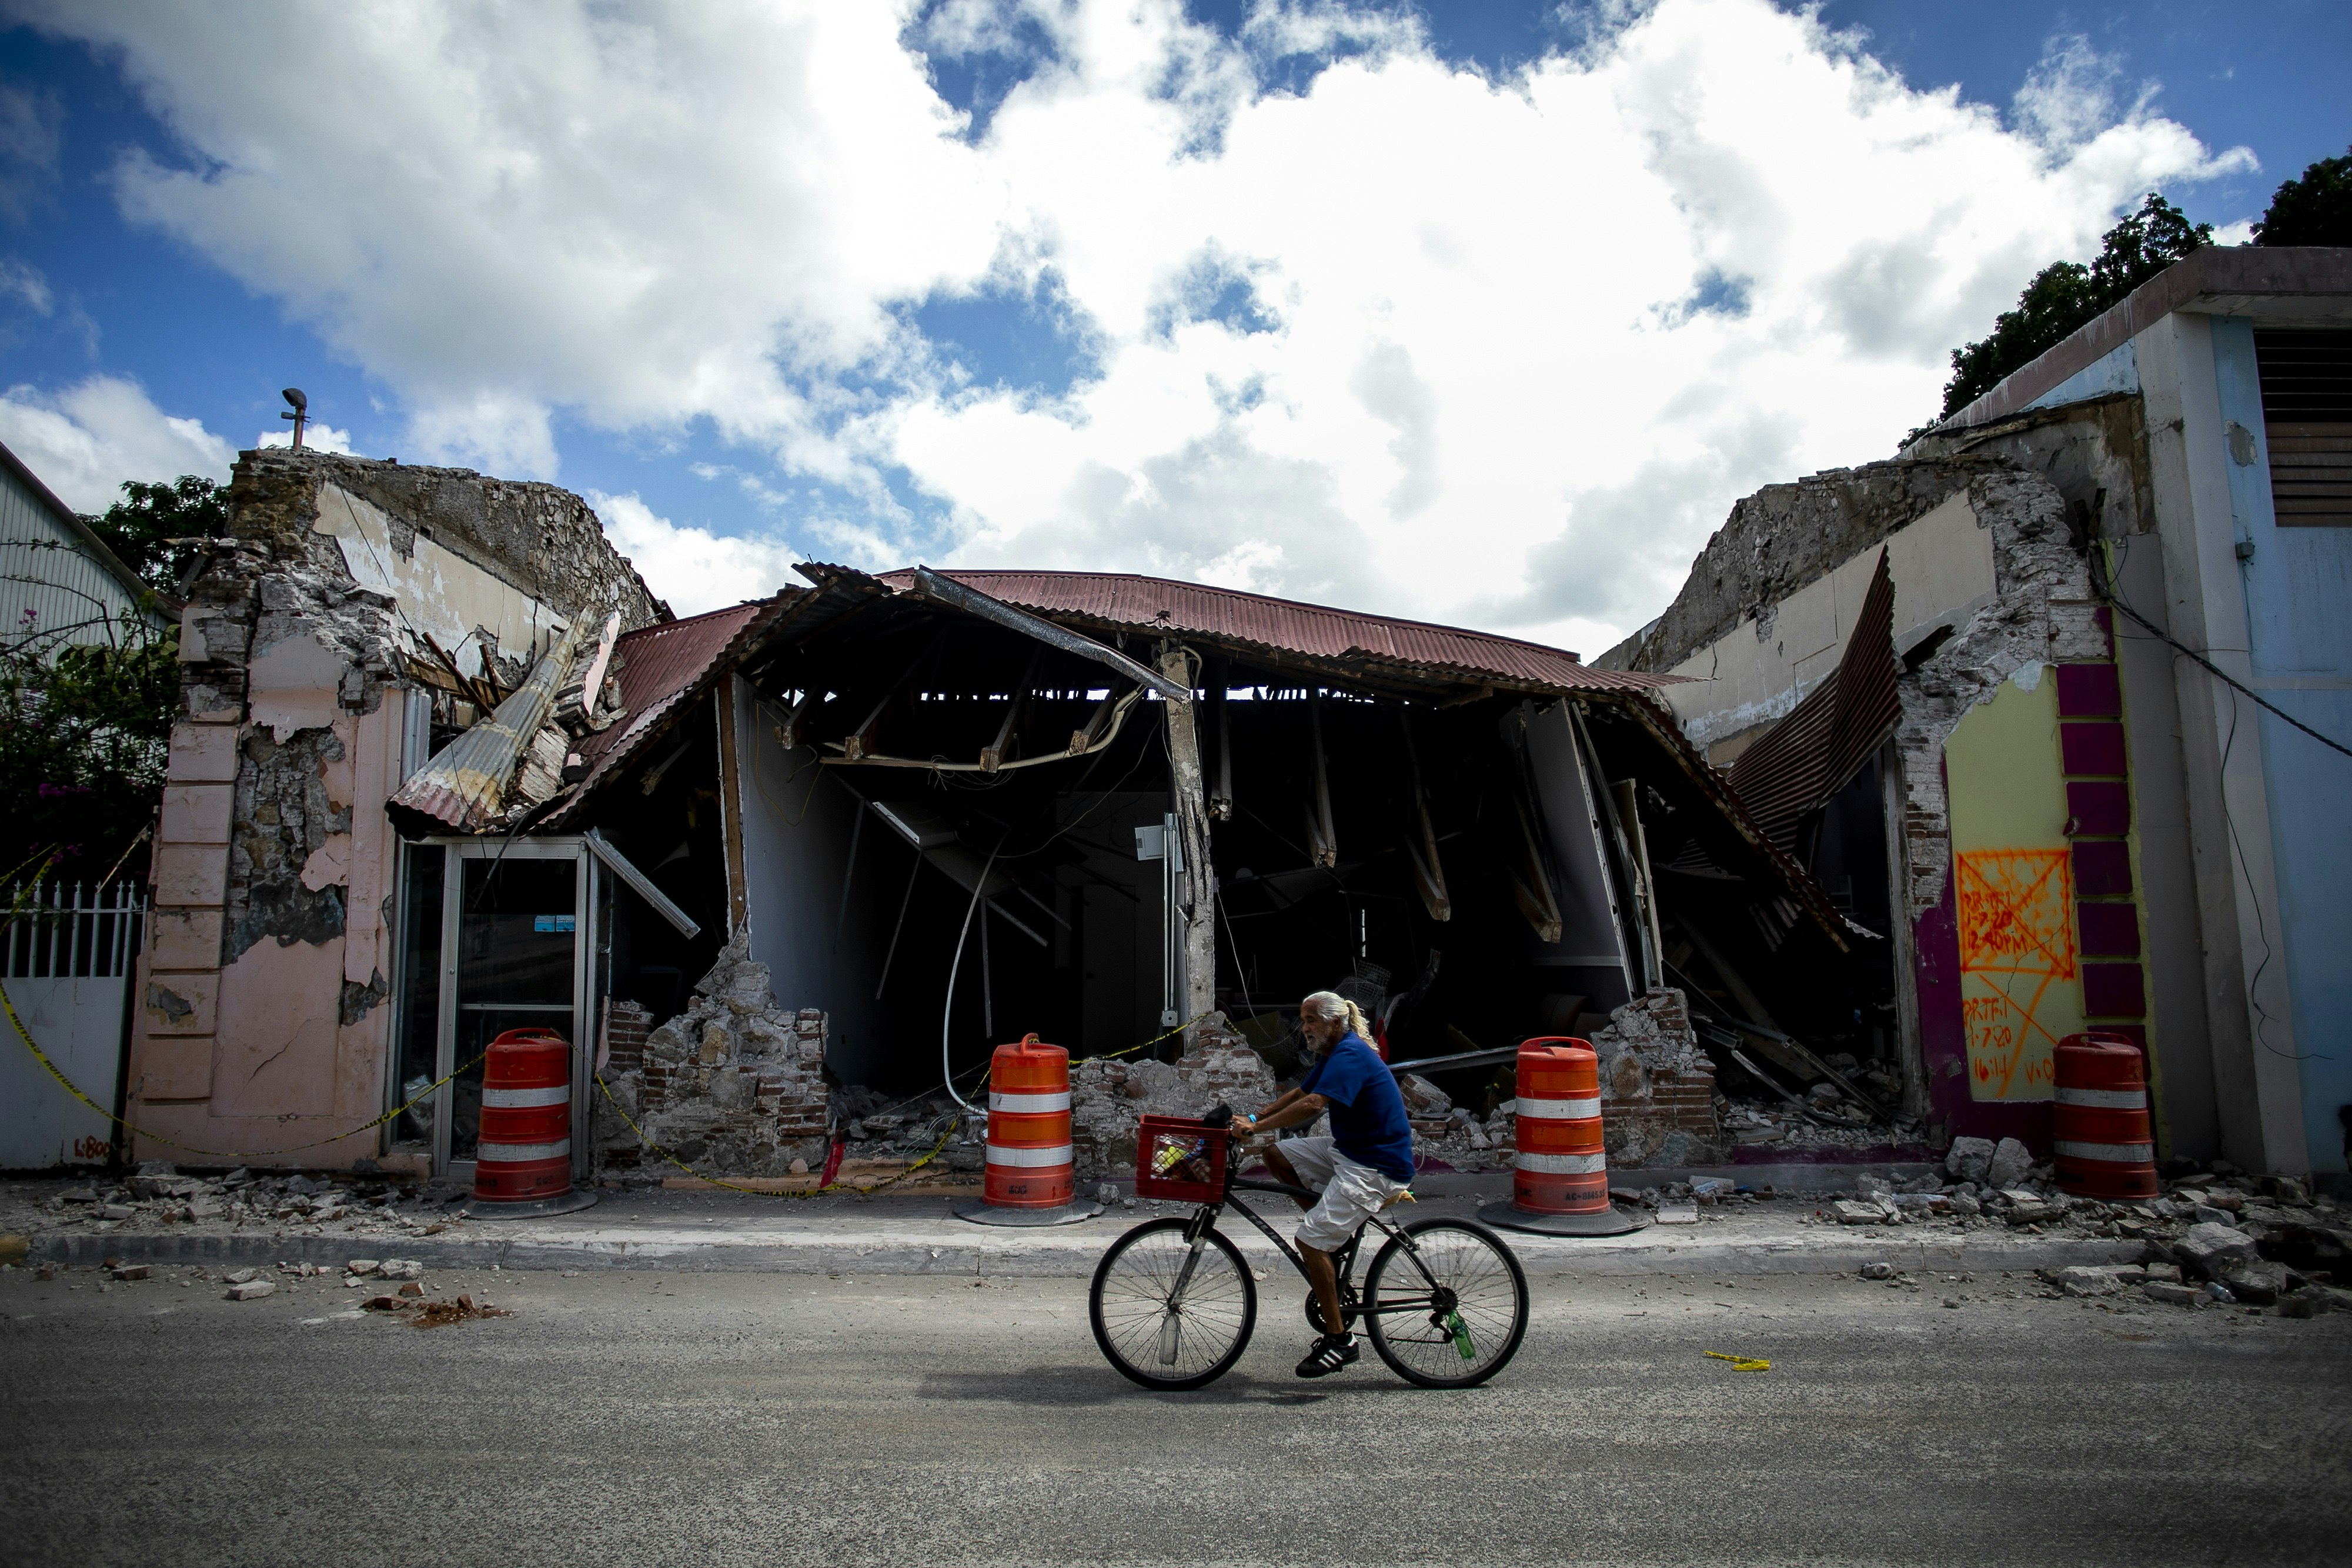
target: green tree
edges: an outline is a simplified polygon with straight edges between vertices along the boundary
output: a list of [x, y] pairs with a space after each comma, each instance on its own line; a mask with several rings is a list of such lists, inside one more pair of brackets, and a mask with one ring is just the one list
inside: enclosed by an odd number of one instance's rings
[[[68, 879], [100, 877], [154, 819], [180, 689], [175, 636], [152, 624], [157, 594], [180, 594], [205, 558], [201, 549], [170, 540], [221, 537], [229, 522], [226, 487], [198, 475], [166, 483], [125, 483], [121, 499], [104, 514], [82, 518], [149, 587], [136, 608], [114, 614], [93, 598], [85, 615], [68, 623], [43, 624], [27, 612], [24, 624], [0, 628], [0, 871], [47, 856], [55, 874]], [[134, 855], [125, 872], [143, 875], [144, 855]]]
[[169, 540], [217, 538], [228, 532], [228, 487], [201, 476], [188, 475], [170, 483], [125, 482], [121, 487], [124, 497], [100, 516], [83, 515], [82, 520], [127, 564], [159, 592], [177, 595], [203, 561], [201, 548]]
[[2046, 267], [2026, 286], [2016, 308], [1997, 317], [1991, 335], [1951, 352], [1953, 374], [1945, 390], [1941, 419], [1953, 414], [2174, 263], [2212, 240], [2210, 224], [2189, 225], [2184, 214], [2156, 193], [2149, 193], [2140, 208], [2105, 233], [2099, 256], [2088, 266], [2062, 260]]
[[2344, 156], [2315, 162], [2299, 178], [2281, 183], [2263, 218], [2252, 225], [2255, 245], [2269, 246], [2352, 246], [2352, 148]]

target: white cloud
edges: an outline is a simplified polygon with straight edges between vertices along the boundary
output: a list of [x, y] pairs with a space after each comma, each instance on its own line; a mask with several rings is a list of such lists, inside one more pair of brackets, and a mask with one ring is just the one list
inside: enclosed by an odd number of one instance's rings
[[0, 257], [0, 297], [13, 298], [36, 315], [47, 316], [53, 309], [54, 298], [45, 275], [37, 268], [15, 258]]
[[[350, 432], [320, 422], [310, 421], [305, 423], [303, 437], [305, 449], [332, 454], [349, 455], [352, 453]], [[275, 430], [264, 430], [257, 435], [254, 445], [257, 449], [288, 449], [292, 445], [292, 430], [289, 423]]]
[[772, 537], [728, 537], [695, 526], [681, 526], [654, 513], [635, 493], [614, 496], [591, 490], [586, 497], [597, 512], [615, 549], [630, 560], [656, 595], [666, 600], [678, 615], [690, 616], [772, 593], [778, 587], [803, 582], [792, 567], [805, 556], [782, 540]]
[[[1672, 0], [1614, 8], [1590, 43], [1497, 82], [1433, 59], [1412, 20], [1323, 3], [1257, 6], [1239, 45], [1186, 20], [1180, 0], [956, 0], [916, 43], [942, 54], [1036, 39], [1048, 57], [977, 134], [932, 94], [901, 6], [720, 4], [327, 9], [290, 30], [256, 3], [241, 26], [197, 10], [48, 0], [47, 26], [119, 51], [128, 75], [195, 152], [184, 168], [134, 154], [116, 171], [121, 204], [287, 306], [404, 400], [421, 453], [525, 476], [560, 473], [562, 420], [671, 442], [701, 420], [740, 451], [744, 514], [870, 565], [944, 550], [922, 502], [944, 509], [954, 559], [1191, 575], [1433, 619], [1479, 617], [1595, 652], [1656, 612], [1732, 499], [1766, 481], [1883, 455], [1937, 404], [1950, 348], [1982, 332], [2039, 266], [2078, 256], [2146, 189], [2241, 166], [2120, 92], [2113, 65], [2062, 37], [2011, 109], [2015, 124], [1945, 89], [1917, 93], [1817, 23], [1759, 0]], [[947, 377], [904, 308], [935, 292], [1029, 291], [1048, 273], [1095, 365], [1065, 396], [964, 385]], [[685, 604], [725, 602], [781, 581], [785, 543], [672, 527], [626, 496], [609, 504]], [[1258, 67], [1297, 47], [1356, 50], [1300, 91], [1261, 92]], [[767, 509], [813, 481], [832, 487], [823, 517]], [[1253, 308], [1191, 320], [1244, 283]]]
[[226, 482], [234, 455], [226, 442], [206, 431], [199, 421], [165, 415], [133, 380], [100, 375], [91, 377], [53, 396], [28, 385], [15, 385], [0, 395], [0, 438], [65, 504], [81, 512], [100, 512], [121, 498], [120, 486], [124, 481], [161, 482], [192, 473]]

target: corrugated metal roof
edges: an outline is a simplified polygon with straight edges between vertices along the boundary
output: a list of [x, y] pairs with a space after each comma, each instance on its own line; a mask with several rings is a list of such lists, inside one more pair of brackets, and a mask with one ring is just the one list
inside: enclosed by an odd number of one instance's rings
[[[1336, 664], [1354, 664], [1519, 689], [1558, 692], [1645, 690], [1677, 683], [1681, 677], [1591, 668], [1569, 651], [1484, 632], [1297, 602], [1213, 586], [1128, 574], [953, 569], [940, 574], [1012, 605], [1076, 627], [1192, 636]], [[911, 570], [882, 574], [881, 580], [902, 592], [913, 583]]]
[[589, 770], [569, 804], [554, 815], [557, 824], [630, 758], [718, 674], [731, 667], [805, 592], [789, 589], [770, 599], [749, 601], [699, 616], [656, 624], [623, 634], [615, 643], [616, 698], [626, 716], [606, 730], [585, 738], [579, 748]]
[[1758, 825], [1783, 851], [1792, 851], [1803, 821], [1853, 778], [1900, 716], [1899, 672], [1893, 648], [1893, 589], [1886, 551], [1883, 551], [1837, 670], [1772, 729], [1751, 745], [1732, 763], [1730, 784]]
[[504, 808], [522, 755], [551, 711], [559, 685], [569, 676], [579, 650], [583, 629], [576, 623], [556, 644], [542, 654], [525, 681], [489, 715], [466, 730], [403, 784], [386, 804], [397, 825], [419, 837], [441, 826], [467, 833], [482, 831]]

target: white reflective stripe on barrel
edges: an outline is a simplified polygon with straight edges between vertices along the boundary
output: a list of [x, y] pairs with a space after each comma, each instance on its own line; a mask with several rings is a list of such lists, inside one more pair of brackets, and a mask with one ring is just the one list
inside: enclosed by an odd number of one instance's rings
[[992, 1092], [989, 1098], [989, 1110], [1020, 1113], [1049, 1113], [1069, 1110], [1072, 1104], [1071, 1093], [1066, 1090], [1057, 1092], [1026, 1093], [1003, 1093]]
[[1561, 1175], [1588, 1175], [1603, 1173], [1606, 1168], [1605, 1155], [1550, 1155], [1521, 1152], [1516, 1155], [1516, 1169], [1535, 1174]]
[[484, 1162], [528, 1162], [569, 1155], [571, 1141], [567, 1138], [551, 1143], [518, 1145], [482, 1143], [478, 1147], [478, 1160]]
[[1536, 1099], [1522, 1096], [1516, 1101], [1517, 1115], [1540, 1119], [1591, 1119], [1601, 1116], [1601, 1103], [1598, 1098], [1581, 1099]]
[[2055, 1089], [2055, 1103], [2082, 1107], [2128, 1110], [2141, 1110], [2147, 1107], [2147, 1092], [2145, 1089], [2121, 1090], [2097, 1090], [2060, 1086]]
[[992, 1143], [986, 1145], [985, 1164], [1003, 1166], [1030, 1167], [1048, 1167], [1072, 1163], [1073, 1145], [1066, 1144], [1061, 1145], [1026, 1148], [1000, 1145]]
[[2114, 1163], [2141, 1164], [2153, 1162], [2153, 1145], [2116, 1145], [2084, 1143], [2060, 1140], [2053, 1143], [2055, 1155], [2070, 1158]]
[[557, 1085], [540, 1088], [487, 1088], [483, 1091], [481, 1103], [484, 1108], [538, 1108], [567, 1103], [572, 1095], [568, 1085]]

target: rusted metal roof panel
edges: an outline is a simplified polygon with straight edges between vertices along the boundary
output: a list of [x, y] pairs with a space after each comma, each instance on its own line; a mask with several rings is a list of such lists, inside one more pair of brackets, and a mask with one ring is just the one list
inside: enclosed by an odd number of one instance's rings
[[616, 699], [625, 716], [606, 730], [585, 738], [578, 747], [589, 770], [566, 807], [555, 813], [551, 825], [559, 825], [607, 779], [620, 768], [719, 674], [732, 666], [803, 594], [790, 589], [768, 600], [752, 601], [696, 617], [659, 623], [623, 634], [616, 642]]
[[391, 797], [386, 806], [399, 826], [420, 836], [440, 827], [468, 833], [481, 831], [503, 809], [523, 752], [552, 710], [556, 693], [577, 657], [583, 629], [577, 623], [541, 656], [523, 683], [488, 716], [473, 725], [429, 760]]
[[1893, 588], [1886, 553], [1884, 549], [1836, 671], [1769, 732], [1748, 747], [1734, 762], [1729, 775], [1732, 787], [1764, 833], [1782, 851], [1793, 851], [1802, 822], [1854, 777], [1900, 716], [1899, 672], [1893, 647]]
[[[1562, 693], [1647, 690], [1679, 682], [1675, 676], [1591, 668], [1568, 651], [1475, 631], [1334, 609], [1206, 585], [1127, 574], [955, 569], [939, 573], [1008, 603], [1055, 620], [1119, 631], [1195, 637], [1322, 662], [1374, 665], [1468, 682]], [[901, 592], [912, 585], [912, 571], [884, 573], [880, 580]]]

